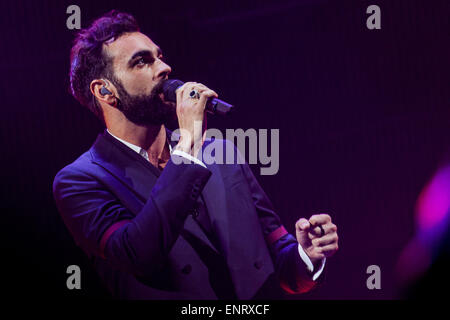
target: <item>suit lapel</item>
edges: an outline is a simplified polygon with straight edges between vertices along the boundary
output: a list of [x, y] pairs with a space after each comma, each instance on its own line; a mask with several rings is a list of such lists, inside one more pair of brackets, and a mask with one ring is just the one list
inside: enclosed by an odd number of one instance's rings
[[[251, 212], [256, 209], [252, 205], [252, 199], [249, 195], [250, 191], [247, 187], [247, 182], [240, 172], [240, 167], [235, 164], [213, 164], [206, 164], [212, 174], [203, 190], [204, 199], [208, 208], [209, 208], [211, 223], [219, 241], [221, 251], [225, 257], [236, 286], [236, 291], [241, 293], [246, 290], [244, 285], [239, 284], [242, 279], [242, 270], [246, 270], [250, 265], [253, 269], [253, 263], [259, 259], [261, 250], [266, 250], [257, 246], [261, 242], [252, 231], [260, 229], [260, 225], [256, 215], [252, 215]], [[227, 159], [225, 153], [234, 152], [234, 146], [231, 150], [232, 145], [220, 140], [208, 143], [218, 143], [217, 147], [220, 148], [225, 144], [225, 148], [224, 159]], [[203, 145], [206, 147], [207, 143]], [[246, 210], [249, 212], [242, 212]]]
[[98, 137], [92, 149], [93, 162], [99, 165], [105, 169], [124, 184], [127, 188], [137, 196], [142, 203], [145, 203], [150, 196], [152, 188], [160, 174], [159, 170], [134, 151], [113, 137], [106, 131]]
[[[123, 201], [124, 205], [136, 215], [151, 195], [151, 191], [157, 180], [160, 174], [159, 169], [155, 168], [152, 164], [127, 146], [113, 137], [106, 131], [99, 135], [91, 150], [93, 158], [93, 162], [101, 166], [118, 180], [139, 199], [139, 204], [129, 199], [132, 198], [124, 196], [122, 192], [116, 195]], [[190, 214], [185, 222], [184, 228], [192, 234], [204, 242], [216, 252], [217, 250]], [[173, 149], [180, 137], [168, 130], [167, 134], [169, 142]]]
[[222, 253], [226, 256], [229, 252], [229, 223], [228, 216], [225, 211], [226, 210], [226, 206], [224, 194], [224, 185], [218, 168], [216, 164], [206, 164], [207, 168], [213, 173], [202, 191], [204, 201], [209, 213], [211, 223], [213, 230], [219, 241]]
[[[212, 243], [204, 232], [198, 224], [198, 222], [193, 219], [189, 214], [185, 222], [184, 228], [207, 244], [207, 245], [217, 253], [219, 253], [217, 249]], [[166, 129], [167, 133], [167, 137], [169, 137], [169, 143], [173, 149], [176, 146], [179, 140], [180, 136], [176, 133]], [[212, 217], [212, 211], [215, 211], [216, 208], [213, 206], [209, 206], [205, 203], [207, 209], [214, 208], [214, 210], [207, 210], [210, 216], [210, 220]], [[210, 183], [211, 179], [215, 179], [216, 177], [213, 172], [210, 178], [205, 187]], [[205, 188], [202, 193], [205, 198]], [[207, 168], [211, 169], [208, 165]]]
[[[248, 221], [241, 219], [241, 212], [238, 210], [233, 210], [232, 202], [236, 199], [226, 199], [231, 196], [224, 183], [224, 180], [219, 165], [213, 162], [211, 158], [209, 161], [204, 161], [205, 165], [212, 173], [202, 192], [203, 198], [208, 211], [213, 231], [218, 240], [220, 247], [219, 249], [225, 257], [230, 267], [239, 269], [244, 260], [242, 256], [242, 242], [237, 240], [232, 236], [236, 236], [251, 229], [247, 228]], [[204, 241], [209, 243], [210, 247], [214, 247], [203, 232], [200, 229], [193, 219], [192, 220], [199, 231]], [[218, 141], [207, 139], [202, 146], [202, 153], [207, 146], [211, 143], [223, 143], [223, 141], [217, 142]], [[172, 136], [172, 147], [175, 146], [179, 138], [174, 132]], [[225, 150], [225, 152], [230, 152], [230, 150]], [[212, 162], [212, 164], [205, 163]]]

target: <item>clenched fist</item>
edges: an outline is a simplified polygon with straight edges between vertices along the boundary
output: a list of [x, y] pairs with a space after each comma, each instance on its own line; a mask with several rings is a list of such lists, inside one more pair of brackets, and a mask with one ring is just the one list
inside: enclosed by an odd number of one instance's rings
[[327, 214], [318, 214], [310, 217], [309, 220], [302, 218], [297, 221], [295, 227], [297, 240], [314, 265], [325, 257], [331, 257], [338, 249], [338, 243], [337, 226], [332, 223], [331, 217]]

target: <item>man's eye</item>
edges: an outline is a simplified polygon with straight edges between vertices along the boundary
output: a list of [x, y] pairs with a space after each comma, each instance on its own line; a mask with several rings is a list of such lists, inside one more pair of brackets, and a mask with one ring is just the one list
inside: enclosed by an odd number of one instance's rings
[[135, 61], [133, 65], [135, 66], [142, 67], [147, 64], [150, 64], [154, 61], [153, 60], [145, 57], [141, 57], [143, 58], [140, 58], [136, 60]]

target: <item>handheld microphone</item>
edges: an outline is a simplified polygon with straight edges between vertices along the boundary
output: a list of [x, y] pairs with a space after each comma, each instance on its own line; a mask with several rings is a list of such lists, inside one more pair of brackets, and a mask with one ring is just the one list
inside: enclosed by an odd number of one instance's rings
[[[206, 105], [205, 110], [209, 113], [214, 114], [225, 115], [229, 113], [234, 107], [234, 106], [216, 98], [209, 98]], [[182, 81], [174, 79], [168, 79], [170, 80], [165, 80], [162, 86], [162, 91], [166, 100], [173, 102], [176, 102], [176, 90], [184, 84]]]

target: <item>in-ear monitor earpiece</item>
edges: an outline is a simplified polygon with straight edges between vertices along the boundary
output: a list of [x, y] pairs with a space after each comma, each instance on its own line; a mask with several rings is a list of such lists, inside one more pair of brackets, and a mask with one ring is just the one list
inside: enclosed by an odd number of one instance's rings
[[102, 86], [100, 90], [100, 94], [104, 96], [104, 95], [111, 94], [113, 94], [104, 86]]

